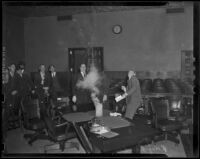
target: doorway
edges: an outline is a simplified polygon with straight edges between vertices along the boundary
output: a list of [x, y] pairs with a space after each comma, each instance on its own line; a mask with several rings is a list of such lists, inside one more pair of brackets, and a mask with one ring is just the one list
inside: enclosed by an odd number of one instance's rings
[[87, 72], [90, 67], [92, 63], [94, 64], [96, 68], [100, 71], [102, 71], [104, 70], [103, 57], [103, 47], [91, 47], [89, 48], [70, 48], [68, 49], [69, 69], [70, 89], [69, 87], [70, 95], [71, 97], [73, 93], [73, 87], [74, 87], [76, 83], [75, 78], [77, 74], [80, 70], [79, 69], [81, 64], [84, 63], [85, 63], [87, 67]]

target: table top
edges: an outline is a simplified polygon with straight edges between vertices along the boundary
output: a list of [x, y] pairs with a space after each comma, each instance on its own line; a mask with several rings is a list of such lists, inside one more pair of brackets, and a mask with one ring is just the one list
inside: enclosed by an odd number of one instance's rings
[[[109, 115], [110, 111], [106, 110], [104, 110], [104, 116], [100, 119], [103, 120], [105, 126], [109, 126], [112, 132], [116, 133], [119, 135], [110, 138], [104, 137], [98, 134], [97, 134], [90, 132], [89, 122], [93, 117], [94, 119], [95, 112], [93, 111], [87, 112], [83, 112], [66, 114], [62, 117], [69, 121], [77, 123], [78, 125], [83, 127], [88, 138], [92, 145], [94, 145], [102, 152], [113, 152], [127, 148], [133, 147], [135, 145], [139, 143], [142, 139], [152, 137], [160, 133], [160, 131], [151, 127], [151, 126], [147, 124], [146, 118], [141, 116], [137, 116], [132, 120], [127, 119], [120, 117], [109, 117]], [[117, 123], [119, 122], [118, 126], [117, 127]], [[131, 124], [126, 124], [129, 123]]]

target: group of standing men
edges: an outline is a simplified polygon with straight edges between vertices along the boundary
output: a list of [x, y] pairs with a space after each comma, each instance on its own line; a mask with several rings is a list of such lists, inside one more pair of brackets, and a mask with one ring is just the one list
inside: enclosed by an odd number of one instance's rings
[[[6, 116], [5, 114], [6, 121], [10, 114], [8, 113], [12, 112], [17, 113], [20, 108], [20, 101], [26, 96], [31, 94], [32, 96], [37, 98], [41, 101], [46, 97], [50, 97], [51, 101], [56, 101], [58, 96], [64, 91], [60, 85], [58, 80], [56, 71], [54, 66], [52, 65], [49, 66], [49, 72], [46, 71], [45, 65], [39, 65], [39, 70], [34, 76], [32, 81], [30, 77], [25, 71], [25, 63], [21, 62], [16, 67], [15, 64], [11, 64], [5, 72], [5, 75], [3, 81], [3, 93], [5, 97], [6, 107]], [[125, 112], [125, 117], [132, 119], [134, 115], [142, 100], [141, 95], [139, 82], [137, 78], [134, 70], [130, 70], [128, 73], [128, 77], [127, 86], [122, 86], [121, 89], [125, 92], [122, 96], [126, 98], [126, 104], [127, 104]], [[74, 85], [72, 93], [72, 111], [88, 111], [94, 109], [94, 104], [91, 99], [91, 93], [89, 90], [76, 87], [76, 85]], [[108, 101], [108, 83], [106, 78], [104, 78], [99, 87], [100, 93], [98, 96], [100, 102], [104, 104], [104, 108], [109, 107]], [[76, 76], [75, 83], [76, 83], [84, 79], [87, 75], [87, 69], [85, 64], [81, 64], [80, 68], [80, 72]], [[46, 111], [44, 106], [41, 110]], [[105, 77], [103, 72], [101, 75]], [[71, 100], [68, 98], [69, 102]], [[12, 109], [12, 111], [9, 110]]]

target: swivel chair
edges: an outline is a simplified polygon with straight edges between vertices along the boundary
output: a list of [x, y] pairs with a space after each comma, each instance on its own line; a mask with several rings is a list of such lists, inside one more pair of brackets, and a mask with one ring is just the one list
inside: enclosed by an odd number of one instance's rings
[[182, 124], [180, 121], [172, 120], [169, 119], [169, 104], [167, 99], [165, 98], [151, 98], [150, 103], [150, 108], [153, 119], [152, 123], [155, 128], [160, 129], [161, 133], [161, 135], [155, 137], [154, 140], [155, 141], [164, 140], [169, 140], [174, 142], [177, 144], [179, 144], [180, 140], [176, 138], [182, 128]]
[[[75, 138], [76, 138], [76, 135], [70, 124], [70, 123], [65, 120], [60, 116], [55, 117], [53, 118], [45, 114], [44, 119], [46, 126], [48, 136], [48, 140], [52, 141], [55, 143], [50, 145], [45, 145], [44, 148], [44, 152], [47, 153], [47, 151], [52, 150], [59, 149], [62, 151], [64, 151], [65, 148], [73, 148], [75, 147], [78, 151], [79, 149], [79, 143], [75, 142], [68, 142], [66, 141], [70, 139]], [[66, 143], [69, 143], [68, 147], [64, 147], [66, 146]]]
[[30, 134], [24, 134], [24, 138], [27, 139], [29, 139], [28, 143], [31, 145], [32, 145], [32, 143], [38, 139], [47, 139], [47, 135], [45, 133], [45, 124], [43, 120], [41, 118], [40, 120], [38, 108], [39, 108], [39, 103], [38, 99], [32, 99], [31, 96], [27, 96], [22, 99], [21, 104], [23, 120], [23, 132], [24, 130], [24, 129], [34, 131], [34, 133]]

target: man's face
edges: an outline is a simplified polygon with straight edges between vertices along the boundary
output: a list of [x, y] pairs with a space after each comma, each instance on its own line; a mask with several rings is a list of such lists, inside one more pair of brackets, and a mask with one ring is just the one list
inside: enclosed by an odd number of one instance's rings
[[134, 75], [136, 74], [131, 70], [128, 72], [128, 77], [130, 78]]
[[44, 73], [45, 71], [45, 66], [43, 65], [40, 66], [40, 71]]
[[86, 65], [85, 64], [81, 64], [80, 69], [81, 72], [86, 72]]
[[10, 71], [15, 72], [15, 70], [16, 68], [14, 64], [13, 63], [10, 67]]
[[52, 65], [50, 68], [50, 72], [55, 72], [55, 69]]
[[20, 68], [18, 71], [17, 69], [17, 73], [21, 75], [23, 72]]

